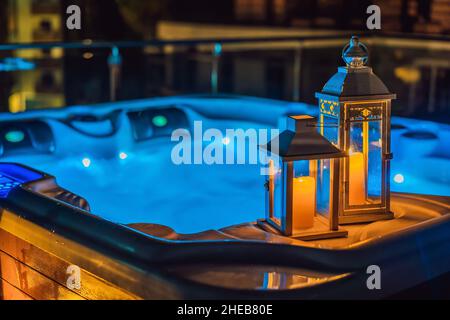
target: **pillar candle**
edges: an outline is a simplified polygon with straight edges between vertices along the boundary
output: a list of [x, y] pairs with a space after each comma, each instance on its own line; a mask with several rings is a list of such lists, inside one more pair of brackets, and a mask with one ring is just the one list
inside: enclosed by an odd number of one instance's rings
[[313, 227], [314, 223], [315, 207], [315, 177], [305, 176], [304, 177], [294, 178], [293, 181], [293, 203], [292, 207], [293, 213], [293, 230], [305, 229]]
[[362, 152], [354, 152], [349, 155], [349, 160], [350, 164], [349, 169], [349, 205], [361, 205], [366, 203], [366, 194], [365, 171], [364, 158]]

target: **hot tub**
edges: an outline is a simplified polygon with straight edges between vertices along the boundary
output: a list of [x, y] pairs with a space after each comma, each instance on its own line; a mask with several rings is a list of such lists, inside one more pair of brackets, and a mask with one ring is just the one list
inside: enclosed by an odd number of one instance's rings
[[[275, 248], [261, 241], [261, 234], [255, 238], [233, 235], [228, 226], [245, 225], [264, 216], [264, 191], [259, 164], [221, 165], [198, 164], [178, 165], [173, 163], [171, 156], [176, 141], [170, 141], [173, 130], [183, 128], [192, 133], [192, 138], [205, 148], [209, 143], [194, 135], [194, 121], [202, 121], [202, 129], [215, 128], [224, 134], [219, 142], [225, 154], [228, 148], [235, 148], [226, 135], [226, 129], [271, 129], [277, 126], [281, 117], [295, 113], [317, 114], [316, 107], [303, 104], [233, 96], [187, 96], [183, 97], [159, 98], [89, 106], [78, 106], [57, 110], [45, 110], [0, 116], [0, 130], [2, 149], [2, 162], [23, 164], [46, 177], [33, 180], [26, 190], [14, 191], [3, 205], [2, 226], [3, 238], [17, 241], [43, 259], [56, 259], [43, 267], [30, 252], [31, 263], [5, 250], [26, 268], [37, 270], [45, 283], [57, 283], [65, 295], [54, 293], [58, 298], [262, 297], [260, 289], [268, 289], [276, 297], [340, 297], [339, 288], [352, 281], [355, 290], [347, 297], [385, 297], [423, 281], [421, 265], [417, 272], [422, 275], [382, 292], [361, 294], [362, 270], [382, 247], [379, 242], [362, 248], [361, 242], [380, 236], [373, 229], [355, 230], [350, 242], [339, 244], [333, 241], [311, 244], [298, 243], [294, 244], [266, 237], [265, 241], [278, 243]], [[450, 196], [449, 156], [442, 146], [450, 131], [450, 126], [393, 117], [393, 129], [391, 183], [392, 191], [446, 196]], [[431, 224], [410, 233], [411, 241], [434, 226], [439, 229], [438, 235], [446, 238], [448, 201], [445, 197], [425, 197], [428, 204], [433, 203], [433, 213], [418, 211], [417, 221]], [[67, 288], [65, 280], [68, 265], [80, 265], [87, 289]], [[32, 298], [49, 297], [35, 290], [23, 288], [18, 279], [11, 287]], [[409, 236], [385, 240], [385, 246], [393, 245], [392, 253], [398, 252]], [[230, 280], [225, 287], [215, 281], [221, 277], [248, 280], [243, 282]], [[349, 256], [348, 263], [333, 264], [338, 255]], [[256, 265], [248, 268], [252, 255], [262, 255], [265, 250], [272, 255], [253, 257]], [[408, 197], [397, 195], [398, 203], [411, 203]], [[431, 273], [438, 275], [450, 271], [440, 267]], [[152, 286], [154, 291], [137, 283], [139, 279]], [[420, 140], [421, 150], [415, 150], [414, 138]], [[230, 267], [220, 255], [229, 255]], [[255, 230], [244, 227], [241, 235]], [[406, 223], [392, 230], [415, 225]], [[107, 287], [111, 294], [104, 294], [103, 286]], [[62, 274], [57, 277], [49, 276], [55, 272]], [[448, 250], [449, 242], [442, 249]]]
[[[21, 163], [55, 176], [60, 185], [87, 199], [93, 213], [117, 223], [151, 222], [169, 226], [182, 233], [190, 233], [219, 228], [256, 219], [264, 212], [264, 198], [258, 164], [228, 165], [175, 165], [171, 160], [171, 152], [176, 142], [171, 142], [170, 135], [177, 127], [190, 129], [195, 121], [203, 121], [203, 132], [210, 128], [217, 128], [225, 134], [225, 129], [272, 128], [277, 126], [279, 118], [288, 113], [314, 113], [315, 108], [301, 104], [286, 103], [242, 97], [238, 99], [178, 98], [158, 99], [89, 107], [76, 107], [60, 111], [40, 112], [8, 117], [13, 120], [3, 132], [3, 138], [14, 129], [14, 122], [19, 122], [26, 118], [39, 120], [41, 127], [35, 125], [36, 134], [48, 135], [48, 146], [34, 147], [13, 149], [14, 143], [7, 143], [11, 148], [5, 147], [2, 161]], [[392, 143], [393, 154], [391, 184], [393, 191], [450, 196], [449, 157], [437, 154], [445, 142], [438, 142], [438, 135], [450, 134], [450, 126], [421, 121], [394, 118], [391, 123], [407, 126], [404, 134], [418, 132], [427, 133], [435, 139], [417, 137], [418, 143], [402, 137]], [[139, 126], [151, 126], [155, 132], [137, 132]], [[163, 122], [158, 126], [151, 122], [154, 118]], [[229, 146], [224, 139], [224, 154]], [[427, 142], [430, 148], [423, 148]], [[396, 154], [402, 159], [397, 161]]]

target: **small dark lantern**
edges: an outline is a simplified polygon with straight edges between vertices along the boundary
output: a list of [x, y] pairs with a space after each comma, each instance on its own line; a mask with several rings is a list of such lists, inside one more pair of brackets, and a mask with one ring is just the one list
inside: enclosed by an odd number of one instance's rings
[[[268, 231], [302, 240], [309, 240], [342, 237], [347, 235], [346, 231], [339, 229], [338, 222], [338, 192], [340, 159], [347, 155], [337, 148], [317, 131], [317, 118], [305, 115], [289, 116], [287, 120], [287, 129], [277, 137], [261, 147], [263, 151], [267, 152], [269, 173], [266, 177], [266, 218], [258, 221], [259, 226]], [[319, 176], [319, 163], [325, 168]]]

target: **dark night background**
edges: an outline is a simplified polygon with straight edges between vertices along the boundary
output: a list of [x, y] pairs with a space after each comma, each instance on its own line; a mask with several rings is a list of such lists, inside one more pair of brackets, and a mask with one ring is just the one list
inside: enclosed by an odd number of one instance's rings
[[[420, 45], [414, 47], [398, 45], [387, 48], [371, 47], [371, 65], [375, 71], [399, 97], [394, 106], [395, 114], [446, 121], [450, 118], [450, 83], [448, 50], [430, 49], [430, 37], [442, 38], [450, 34], [450, 0], [380, 0], [376, 1], [356, 0], [238, 0], [217, 1], [197, 0], [154, 0], [150, 1], [132, 0], [0, 0], [0, 43], [58, 42], [137, 41], [182, 39], [297, 36], [336, 35], [340, 32], [366, 33], [366, 8], [373, 3], [381, 8], [382, 33], [397, 33], [399, 38], [409, 39], [413, 36], [421, 37]], [[16, 112], [36, 108], [111, 101], [108, 58], [112, 48], [99, 49], [76, 49], [0, 50], [0, 59], [18, 57], [35, 64], [34, 69], [0, 72], [0, 110]], [[186, 45], [173, 48], [152, 46], [120, 49], [121, 61], [119, 83], [114, 98], [119, 100], [178, 94], [208, 93], [210, 89], [211, 53], [194, 45]], [[292, 50], [271, 42], [270, 48], [256, 50], [242, 45], [239, 50], [223, 50], [218, 68], [218, 93], [240, 94], [287, 100], [298, 100], [293, 93], [295, 84], [291, 82], [294, 59]], [[341, 49], [340, 45], [309, 48], [302, 51], [298, 99], [310, 103], [315, 103], [314, 94], [342, 62], [339, 57]], [[66, 8], [74, 3], [81, 8], [82, 30], [68, 30], [65, 26]]]

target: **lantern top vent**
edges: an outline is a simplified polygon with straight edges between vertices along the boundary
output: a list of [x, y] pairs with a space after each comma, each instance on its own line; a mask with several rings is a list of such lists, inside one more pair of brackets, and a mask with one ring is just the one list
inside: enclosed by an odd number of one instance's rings
[[316, 98], [323, 98], [338, 97], [340, 101], [368, 99], [395, 99], [395, 94], [392, 94], [381, 80], [373, 73], [372, 68], [364, 65], [368, 62], [369, 52], [366, 46], [360, 42], [358, 37], [353, 36], [348, 44], [343, 48], [342, 57], [347, 66], [338, 68], [338, 72], [333, 75], [324, 86], [321, 92], [316, 93]]

